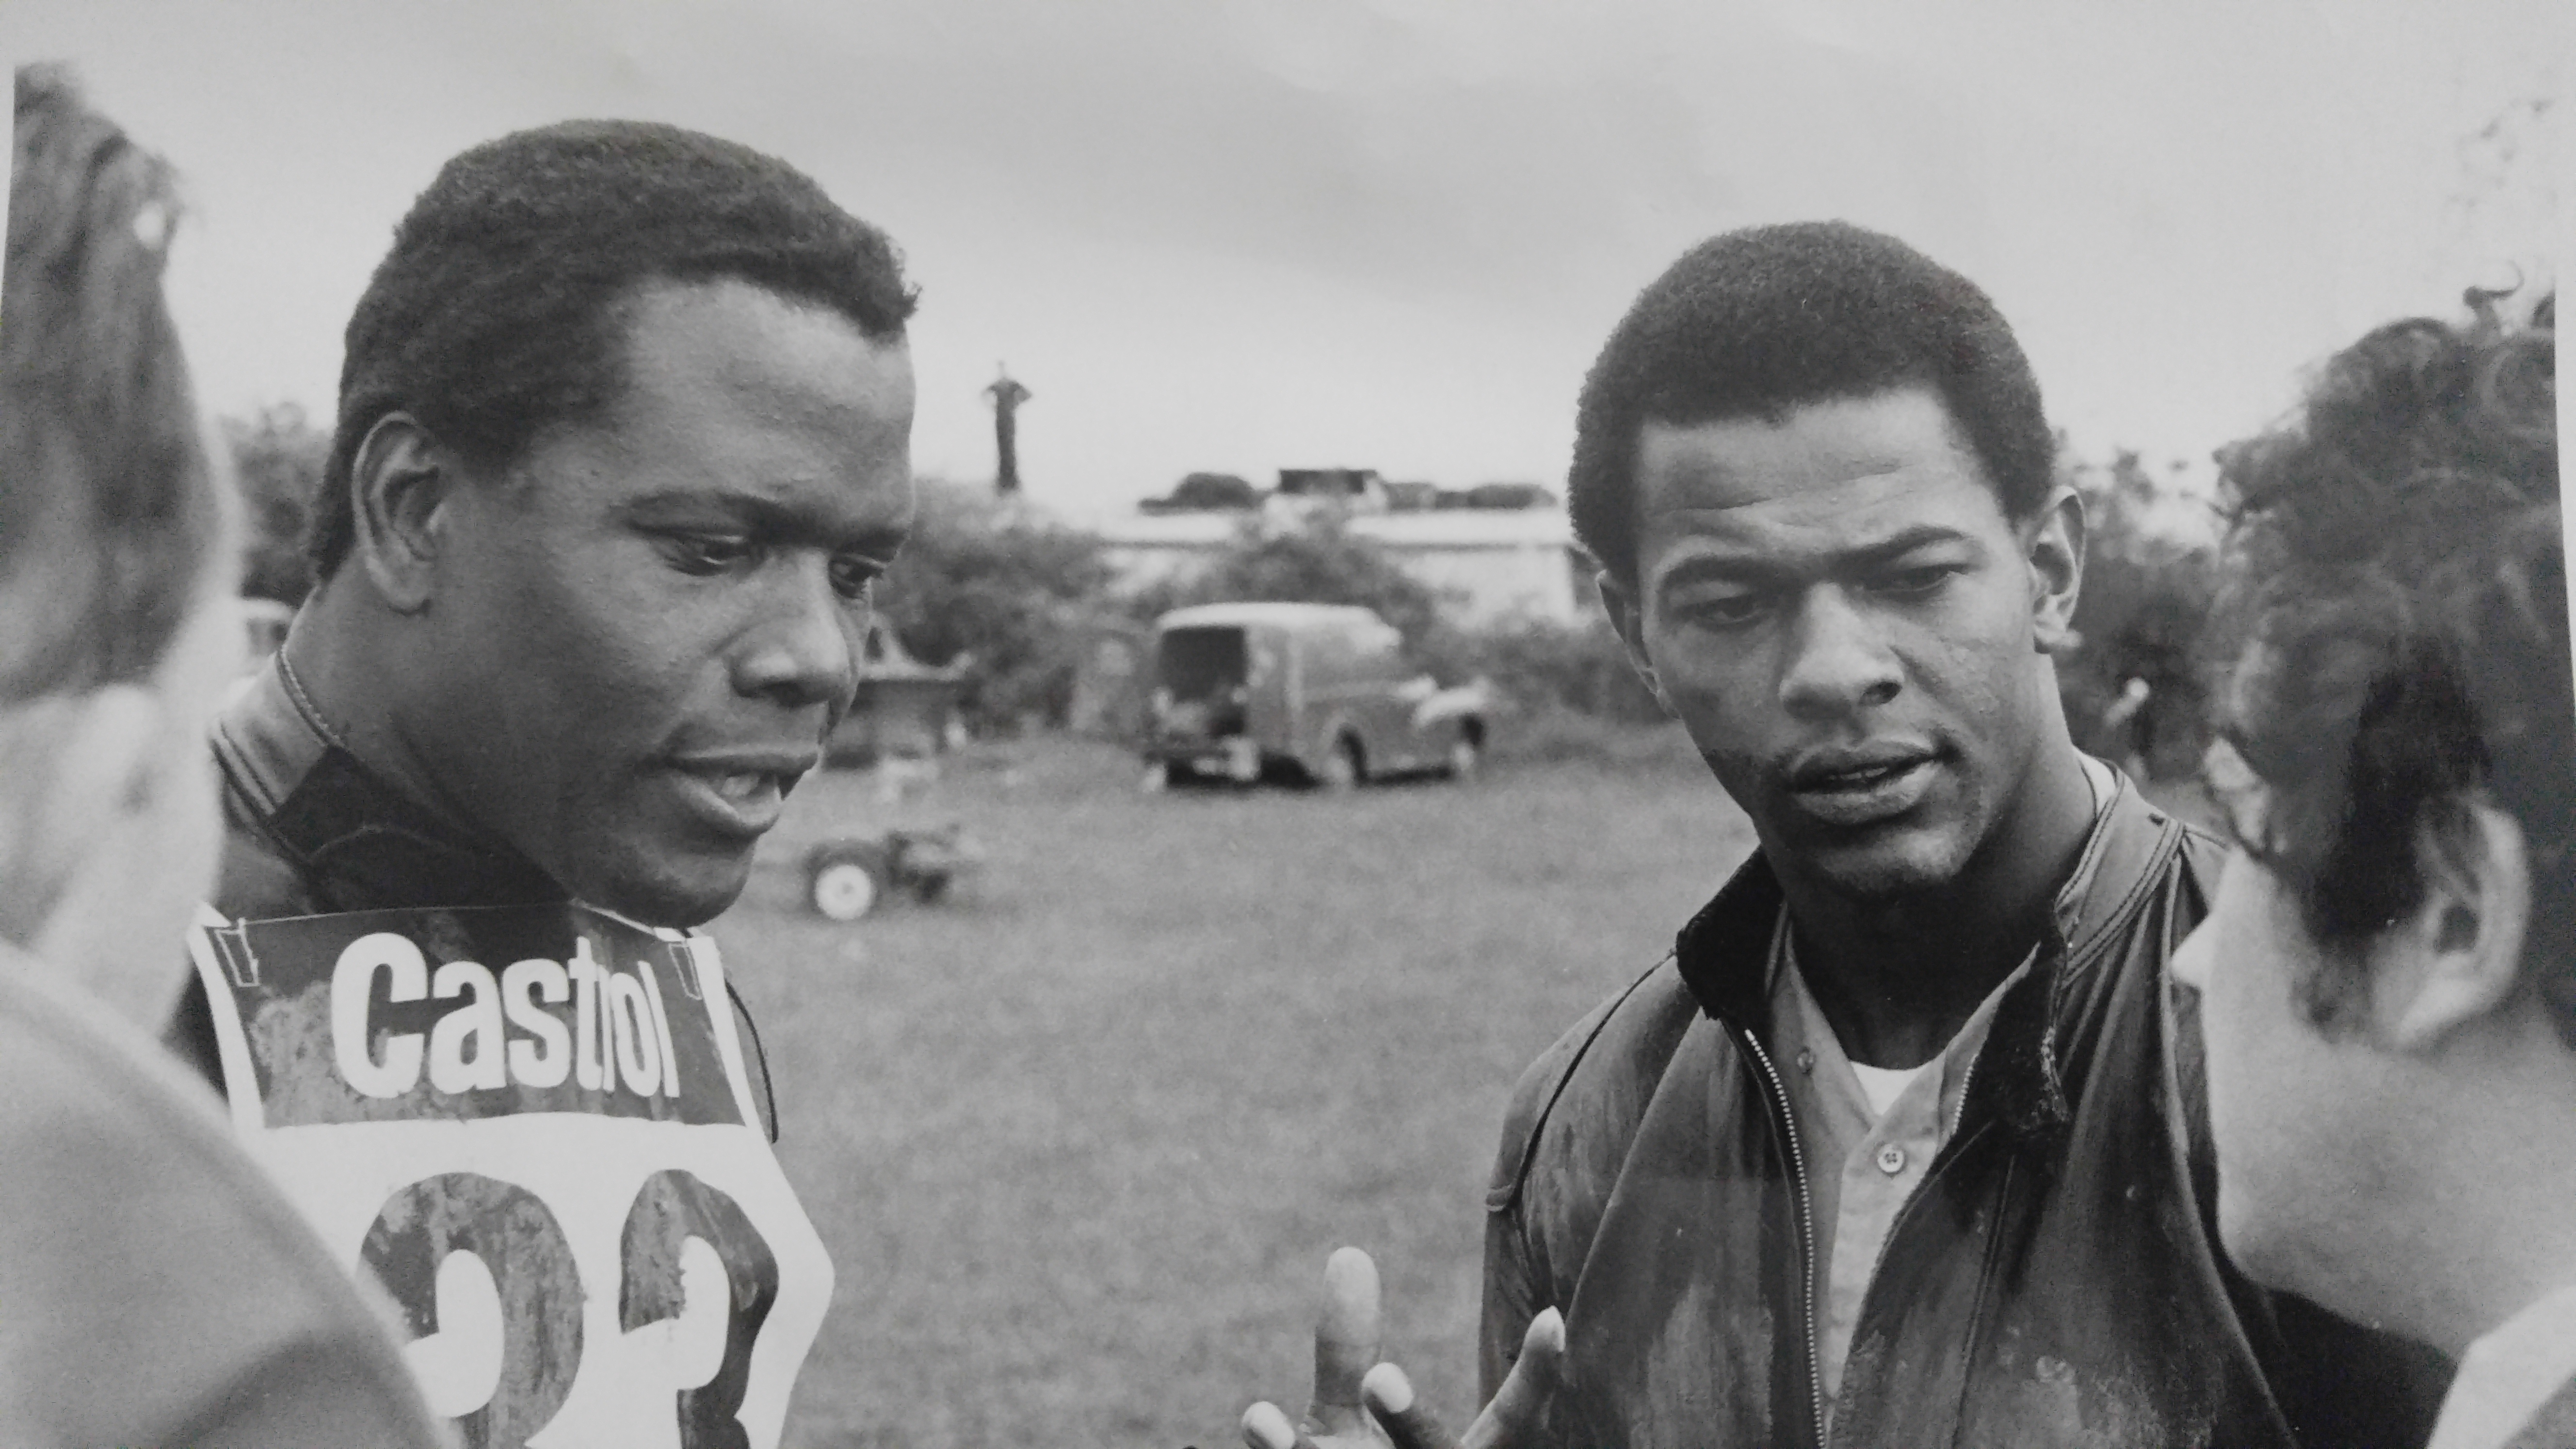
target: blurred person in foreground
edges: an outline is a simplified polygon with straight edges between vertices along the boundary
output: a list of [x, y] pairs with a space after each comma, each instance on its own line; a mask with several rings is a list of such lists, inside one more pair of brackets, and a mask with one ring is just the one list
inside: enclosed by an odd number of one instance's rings
[[2175, 971], [2203, 993], [2210, 1111], [2219, 1151], [2219, 1222], [2229, 1250], [2254, 1277], [2429, 1343], [2461, 1362], [2432, 1440], [2435, 1449], [2566, 1449], [2576, 1443], [2576, 733], [2554, 399], [2554, 304], [2528, 325], [2407, 320], [2377, 329], [2331, 360], [2288, 426], [2225, 454], [2233, 570], [2217, 616], [2221, 687], [2206, 780], [2238, 840], [2209, 917], [2180, 952]]
[[236, 1145], [203, 1089], [143, 1029], [168, 1004], [170, 947], [212, 879], [220, 821], [202, 730], [241, 657], [232, 527], [159, 286], [176, 210], [169, 173], [81, 100], [61, 70], [18, 70], [6, 272], [0, 283], [0, 900], [0, 1443], [37, 1449], [130, 1445], [429, 1446], [440, 1442], [385, 1326], [283, 1195]]
[[[2402, 1366], [2404, 1347], [2249, 1284], [2219, 1251], [2196, 1022], [2166, 966], [2217, 885], [2222, 849], [2070, 743], [2051, 653], [2067, 644], [2086, 554], [2083, 502], [2057, 480], [2038, 387], [2010, 327], [1976, 286], [1891, 237], [1827, 222], [1738, 230], [1695, 247], [1642, 293], [1592, 366], [1578, 411], [1571, 509], [1630, 657], [1753, 824], [1757, 851], [1680, 933], [1672, 955], [1558, 1039], [1515, 1088], [1487, 1204], [1482, 1370], [1491, 1394], [1527, 1347], [1564, 1342], [1540, 1418], [1496, 1439], [1577, 1446], [1808, 1445], [2356, 1446], [2421, 1442], [2433, 1375]], [[1322, 1441], [1366, 1440], [1367, 1414], [1411, 1401], [1399, 1369], [1336, 1367], [1310, 1421]], [[1318, 1363], [1365, 1365], [1376, 1352], [1372, 1280], [1354, 1254], [1335, 1258]], [[1285, 1415], [1257, 1405], [1245, 1425], [1255, 1449], [1287, 1449]]]
[[912, 293], [890, 241], [778, 157], [666, 124], [578, 120], [505, 136], [451, 157], [403, 217], [348, 325], [335, 433], [307, 543], [318, 581], [277, 653], [213, 726], [228, 825], [220, 881], [170, 1041], [224, 1087], [240, 1127], [337, 1248], [378, 1277], [403, 1311], [424, 1392], [475, 1443], [719, 1443], [771, 1447], [833, 1288], [829, 1257], [771, 1149], [707, 923], [743, 891], [756, 847], [852, 700], [872, 589], [911, 528]]

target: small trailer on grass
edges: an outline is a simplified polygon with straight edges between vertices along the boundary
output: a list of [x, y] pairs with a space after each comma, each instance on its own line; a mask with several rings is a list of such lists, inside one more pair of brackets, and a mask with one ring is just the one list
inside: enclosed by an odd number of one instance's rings
[[953, 882], [981, 864], [981, 854], [958, 826], [953, 824], [925, 829], [892, 829], [877, 835], [826, 840], [809, 849], [804, 864], [806, 904], [828, 919], [846, 923], [869, 915], [888, 895], [908, 895], [925, 906], [943, 899]]

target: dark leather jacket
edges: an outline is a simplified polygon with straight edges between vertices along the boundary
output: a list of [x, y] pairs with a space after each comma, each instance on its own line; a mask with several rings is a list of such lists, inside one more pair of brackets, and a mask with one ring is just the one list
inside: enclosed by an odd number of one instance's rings
[[[2194, 995], [2168, 981], [2166, 961], [2206, 908], [2223, 854], [2217, 842], [2146, 804], [2125, 781], [2099, 819], [2032, 971], [2007, 993], [1970, 1077], [1957, 1129], [1898, 1218], [1859, 1315], [1831, 1427], [1834, 1445], [2347, 1446], [2422, 1444], [2448, 1376], [2441, 1359], [2247, 1284], [2218, 1252]], [[1817, 1444], [1824, 1417], [1817, 1376], [1806, 1175], [1779, 1080], [1759, 1044], [1768, 1037], [1766, 965], [1782, 893], [1759, 854], [1680, 933], [1674, 955], [1551, 1046], [1517, 1085], [1490, 1194], [1481, 1360], [1488, 1397], [1506, 1372], [1530, 1318], [1549, 1305], [1566, 1312], [1569, 1379], [1551, 1422], [1556, 1442], [1590, 1448], [1698, 1445], [1774, 1449]]]

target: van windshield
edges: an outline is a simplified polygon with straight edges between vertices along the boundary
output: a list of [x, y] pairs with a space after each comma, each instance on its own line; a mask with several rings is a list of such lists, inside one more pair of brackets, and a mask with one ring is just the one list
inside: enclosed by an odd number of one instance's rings
[[1168, 630], [1161, 637], [1158, 665], [1158, 682], [1177, 700], [1197, 700], [1221, 697], [1246, 680], [1246, 647], [1244, 633], [1239, 627], [1201, 626]]

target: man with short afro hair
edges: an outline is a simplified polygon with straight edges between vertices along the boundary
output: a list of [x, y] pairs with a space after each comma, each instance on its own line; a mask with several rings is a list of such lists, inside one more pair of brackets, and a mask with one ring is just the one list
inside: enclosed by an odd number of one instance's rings
[[[1751, 824], [1757, 850], [1677, 933], [1673, 953], [1557, 1039], [1515, 1086], [1487, 1197], [1481, 1376], [1489, 1400], [1516, 1404], [1524, 1357], [1554, 1362], [1543, 1442], [1589, 1449], [1801, 1445], [2395, 1446], [2421, 1443], [2439, 1367], [2242, 1278], [2216, 1247], [2193, 1003], [2166, 976], [2170, 953], [2205, 910], [2223, 849], [2070, 741], [2051, 655], [2069, 645], [2085, 555], [2083, 502], [2055, 479], [2040, 392], [2011, 330], [1976, 286], [1896, 239], [1830, 221], [1734, 231], [1695, 247], [1643, 290], [1590, 369], [1578, 409], [1571, 506], [1626, 652]], [[1344, 1313], [1317, 1362], [1346, 1363], [1373, 1315]], [[1255, 1449], [1290, 1449], [1280, 1415], [1248, 1422]], [[1317, 1393], [1325, 1407], [1366, 1397], [1365, 1381]]]
[[684, 282], [730, 276], [845, 315], [873, 340], [900, 340], [917, 298], [886, 235], [842, 210], [811, 179], [774, 157], [712, 136], [652, 123], [576, 121], [516, 134], [453, 157], [406, 215], [346, 330], [338, 424], [306, 546], [319, 578], [335, 572], [349, 551], [353, 530], [348, 481], [356, 448], [384, 412], [408, 408], [468, 458], [486, 465], [514, 457], [541, 426], [595, 416], [620, 387], [620, 328], [631, 288], [647, 278]]
[[2026, 519], [2044, 503], [2053, 483], [2054, 444], [2031, 369], [2008, 325], [1979, 287], [1895, 238], [1839, 221], [1760, 226], [1722, 234], [1693, 247], [1638, 296], [1589, 371], [1577, 406], [1577, 436], [1568, 487], [1577, 535], [1603, 567], [1621, 578], [1634, 577], [1634, 458], [1638, 428], [1648, 420], [1689, 424], [1733, 417], [1776, 418], [1798, 404], [1922, 383], [1937, 390], [2011, 518]]
[[[362, 1099], [375, 1135], [303, 1177], [309, 1211], [352, 1202], [438, 1234], [470, 1233], [506, 1197], [555, 1214], [561, 1234], [511, 1230], [483, 1245], [518, 1348], [469, 1434], [631, 1443], [638, 1414], [693, 1441], [775, 1445], [789, 1387], [832, 1293], [828, 1256], [770, 1149], [734, 1026], [709, 943], [685, 937], [740, 896], [759, 842], [853, 700], [873, 589], [912, 528], [910, 288], [893, 243], [785, 161], [718, 138], [650, 122], [575, 121], [506, 136], [453, 157], [403, 218], [348, 327], [336, 431], [307, 541], [318, 579], [282, 646], [214, 724], [228, 835], [213, 907], [233, 932], [284, 919], [438, 956], [434, 987], [406, 988], [399, 969], [342, 980], [349, 945], [318, 946], [321, 979], [264, 997], [291, 969], [220, 970], [208, 935], [169, 1037], [252, 1123], [276, 1121], [261, 1093], [281, 1071], [319, 1073], [306, 1099]], [[548, 1311], [533, 1285], [564, 1281], [574, 1244], [660, 1243], [651, 1233], [694, 1235], [723, 1259], [731, 1307], [673, 1281], [609, 1289], [628, 1328], [671, 1315], [731, 1317], [723, 1366], [697, 1388], [654, 1380], [634, 1355], [582, 1350], [580, 1314]], [[433, 1332], [434, 1267], [454, 1243], [385, 1231], [366, 1250], [401, 1256], [414, 1331]], [[641, 1178], [633, 1219], [564, 1187], [564, 1164]], [[470, 920], [523, 922], [514, 957], [484, 965], [456, 954]], [[273, 1061], [259, 1052], [300, 1028], [325, 1032], [336, 1048]], [[668, 949], [688, 955], [664, 1001], [643, 954]], [[384, 1025], [413, 1007], [436, 1015], [436, 1031]], [[408, 1115], [451, 1135], [403, 1135]]]

